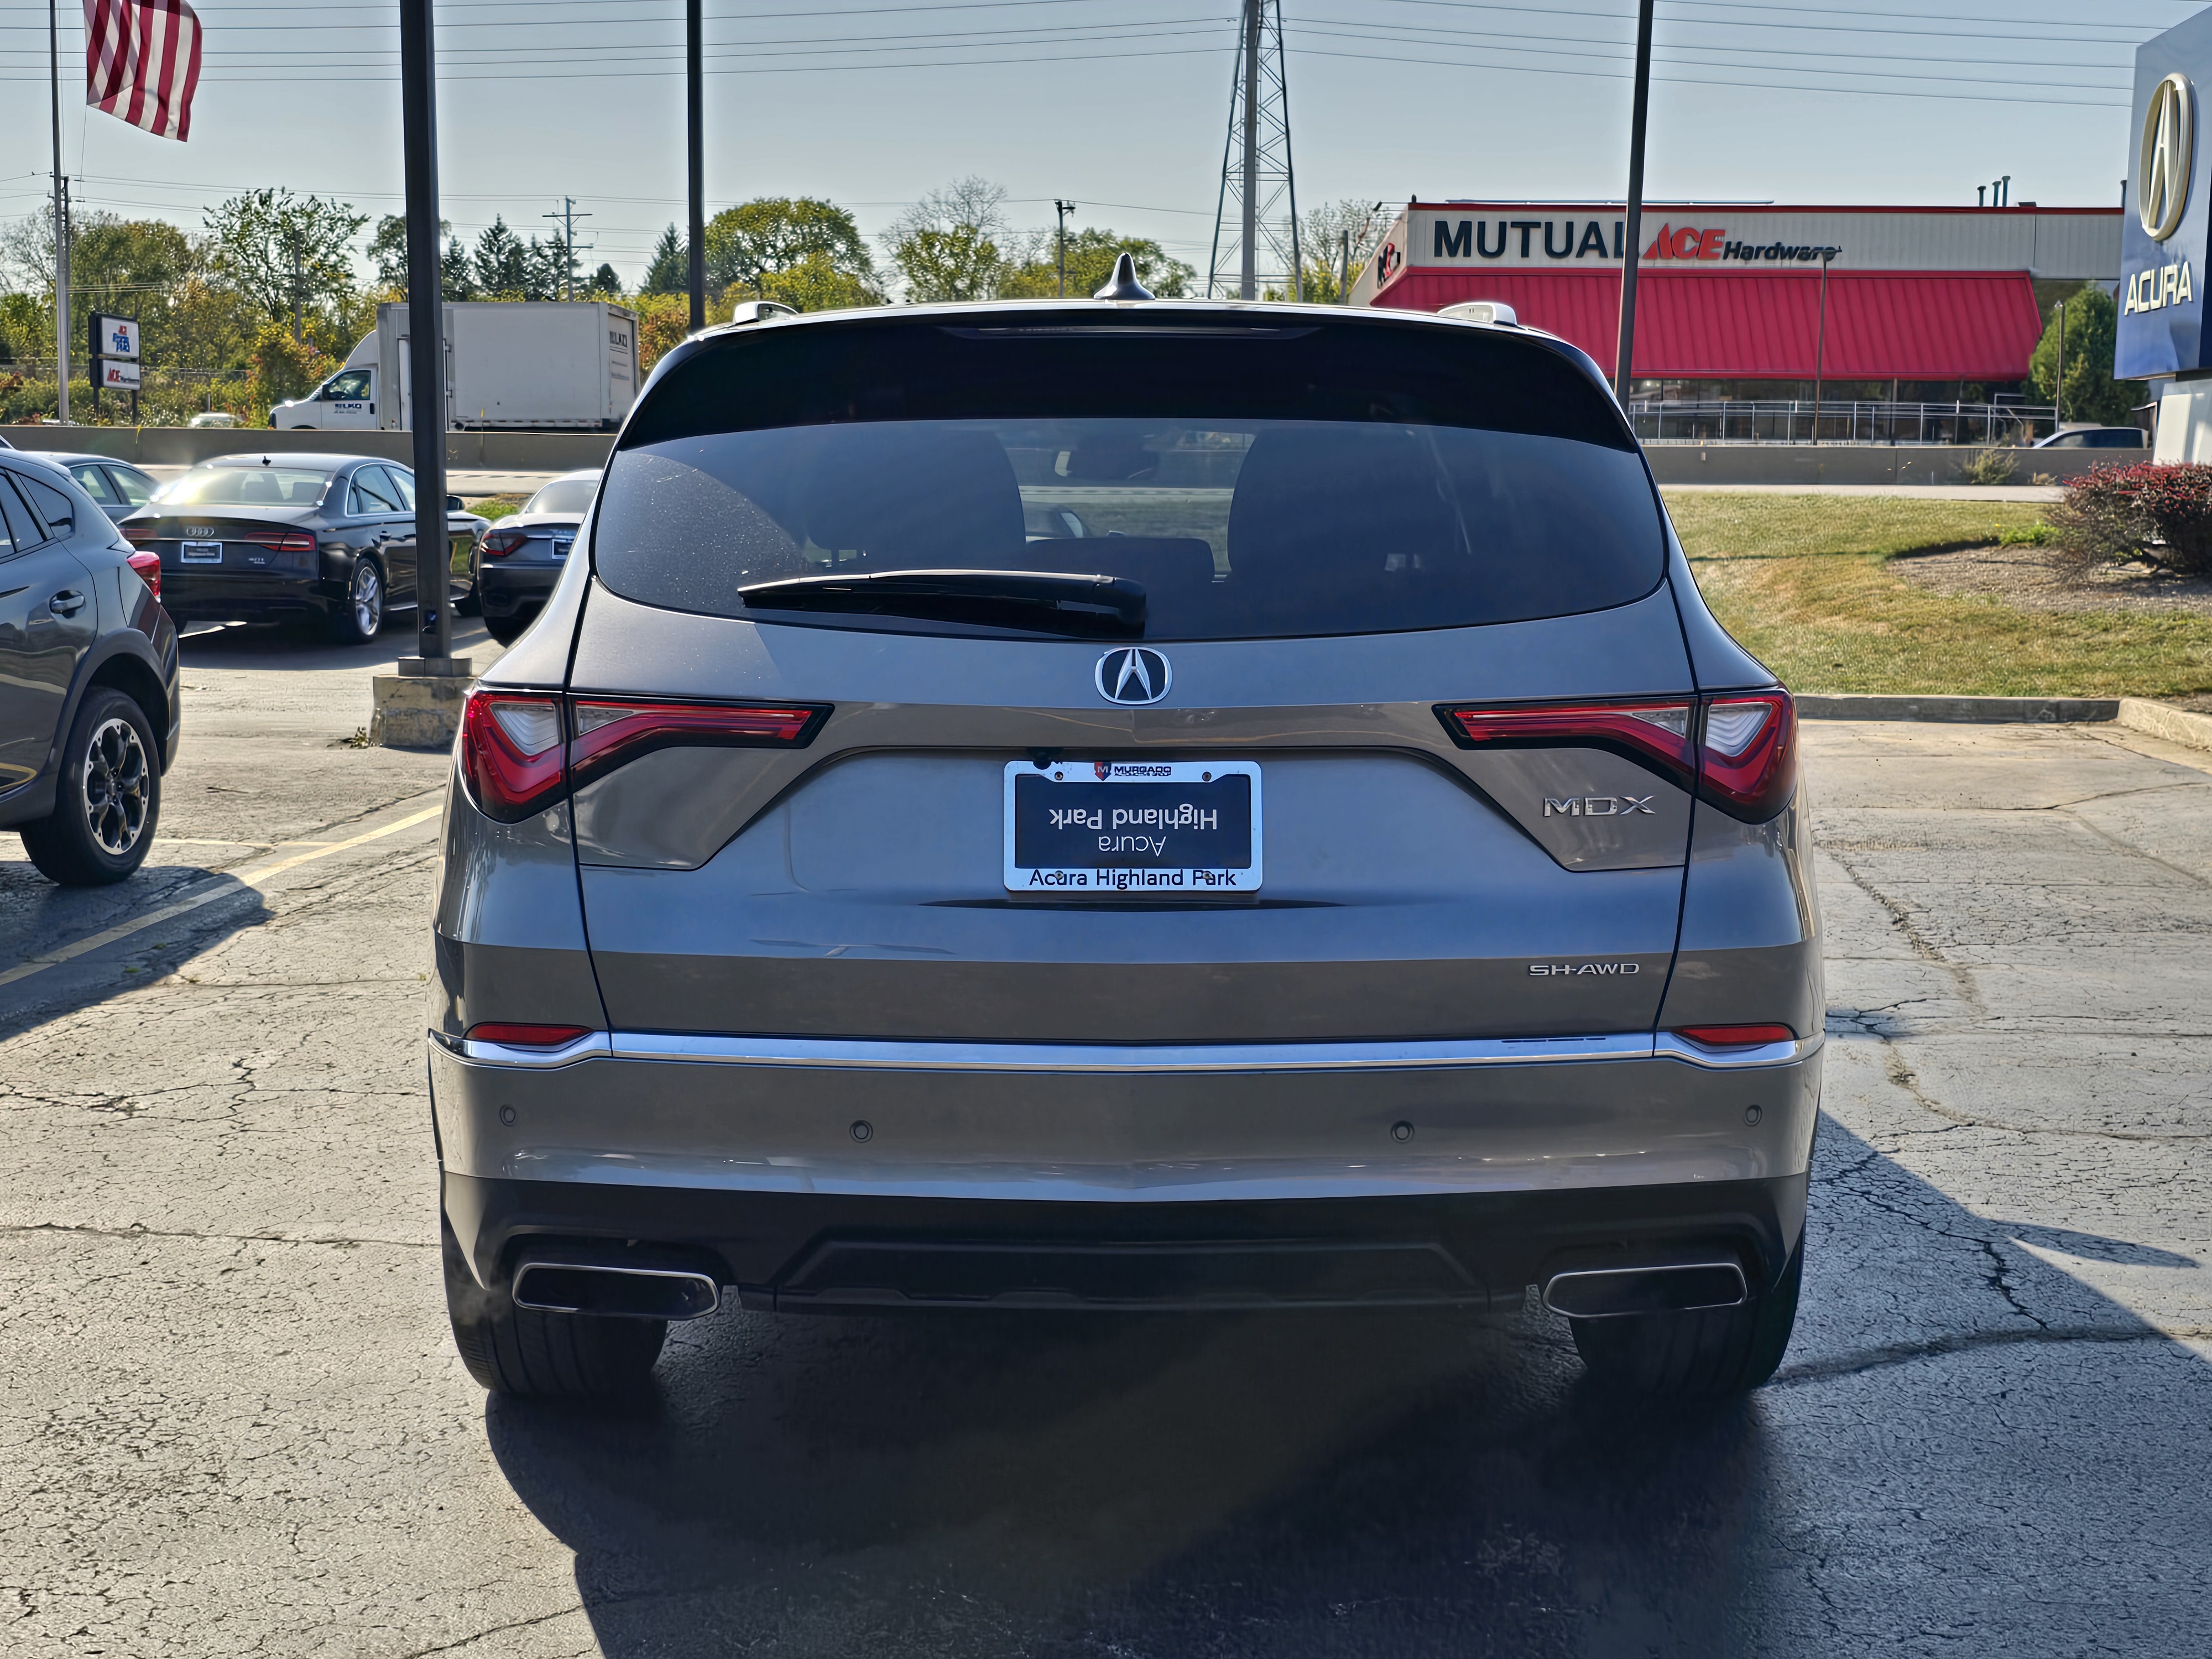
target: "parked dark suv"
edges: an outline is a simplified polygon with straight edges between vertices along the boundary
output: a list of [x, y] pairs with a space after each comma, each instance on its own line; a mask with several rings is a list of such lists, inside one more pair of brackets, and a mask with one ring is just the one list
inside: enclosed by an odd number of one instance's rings
[[134, 552], [101, 509], [66, 472], [12, 453], [0, 459], [0, 827], [18, 830], [32, 862], [46, 875], [64, 884], [90, 885], [124, 880], [143, 863], [157, 826], [161, 777], [176, 753], [181, 720], [176, 629], [160, 603], [160, 564], [152, 554]]

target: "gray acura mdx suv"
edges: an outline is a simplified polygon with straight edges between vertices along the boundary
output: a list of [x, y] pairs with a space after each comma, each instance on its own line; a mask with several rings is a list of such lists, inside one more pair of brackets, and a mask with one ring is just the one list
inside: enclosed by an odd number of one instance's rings
[[739, 323], [670, 352], [636, 403], [545, 612], [470, 697], [444, 833], [431, 1059], [450, 1309], [460, 1352], [488, 1387], [554, 1395], [620, 1387], [654, 1363], [668, 1322], [716, 1309], [1518, 1306], [1534, 1286], [1599, 1375], [1650, 1392], [1711, 1395], [1756, 1385], [1778, 1364], [1796, 1309], [1824, 1002], [1792, 701], [1701, 603], [1638, 446], [1591, 362], [1540, 331], [1399, 313], [1120, 300], [897, 309]]

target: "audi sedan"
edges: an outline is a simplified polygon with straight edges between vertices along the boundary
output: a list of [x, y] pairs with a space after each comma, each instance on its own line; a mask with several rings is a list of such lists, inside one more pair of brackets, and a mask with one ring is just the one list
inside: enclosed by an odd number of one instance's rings
[[[367, 458], [306, 453], [230, 455], [204, 462], [161, 488], [149, 503], [124, 520], [122, 532], [136, 546], [159, 554], [165, 604], [176, 621], [276, 622], [313, 624], [339, 643], [357, 644], [374, 637], [390, 609], [412, 608], [416, 601], [415, 477], [407, 467]], [[460, 511], [459, 498], [448, 497], [449, 565], [464, 569], [484, 520]]]
[[490, 1389], [563, 1395], [637, 1384], [674, 1321], [750, 1310], [1521, 1308], [1533, 1290], [1607, 1382], [1667, 1395], [1720, 1395], [1756, 1386], [1778, 1365], [1796, 1317], [1822, 1045], [1819, 929], [1791, 697], [1702, 603], [1642, 454], [1596, 367], [1567, 343], [1511, 324], [1300, 306], [1152, 302], [1132, 279], [1114, 301], [951, 306], [744, 321], [696, 336], [665, 356], [630, 415], [544, 614], [468, 699], [445, 828], [429, 1045], [450, 1318], [466, 1364]]

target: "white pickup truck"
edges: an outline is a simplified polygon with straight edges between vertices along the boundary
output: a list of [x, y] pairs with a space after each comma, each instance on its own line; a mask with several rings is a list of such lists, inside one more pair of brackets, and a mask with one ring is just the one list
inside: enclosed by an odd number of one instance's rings
[[[458, 429], [613, 430], [626, 413], [639, 386], [636, 319], [629, 308], [605, 301], [451, 302], [444, 307], [448, 426]], [[392, 302], [378, 307], [377, 327], [353, 347], [343, 367], [307, 397], [276, 404], [270, 411], [270, 426], [284, 430], [412, 429], [408, 307]]]

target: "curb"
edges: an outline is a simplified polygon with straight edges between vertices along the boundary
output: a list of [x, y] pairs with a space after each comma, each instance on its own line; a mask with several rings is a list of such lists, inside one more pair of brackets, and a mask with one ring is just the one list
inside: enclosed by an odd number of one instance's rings
[[1958, 723], [2060, 723], [2109, 722], [2122, 719], [2122, 703], [2142, 700], [1956, 696], [1805, 696], [1796, 698], [1799, 716], [1814, 720], [1886, 720]]
[[1936, 696], [1803, 696], [1795, 699], [1798, 715], [1806, 720], [1988, 724], [2112, 723], [2186, 746], [2212, 750], [2212, 715], [2181, 709], [2150, 699]]

